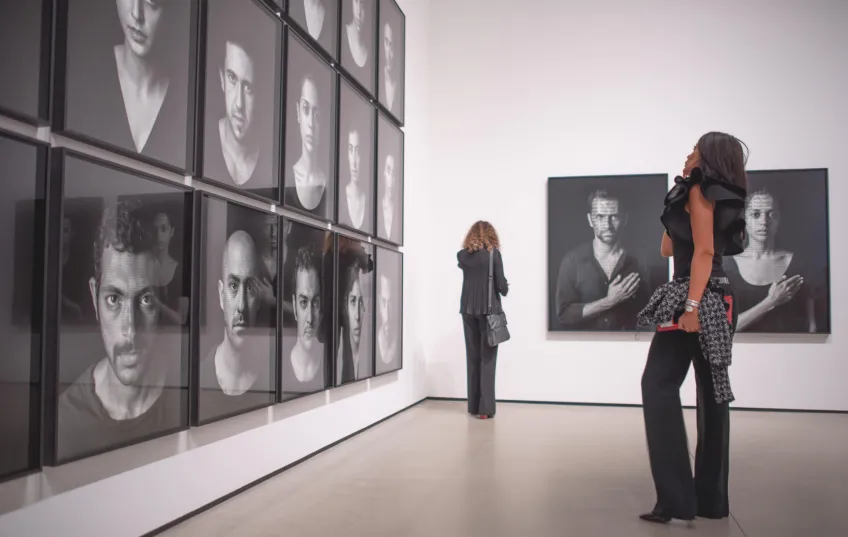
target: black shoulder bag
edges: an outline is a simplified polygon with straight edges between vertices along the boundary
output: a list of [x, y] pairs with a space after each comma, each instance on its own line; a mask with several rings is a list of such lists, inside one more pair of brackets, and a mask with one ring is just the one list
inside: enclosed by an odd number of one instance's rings
[[488, 304], [486, 337], [489, 346], [494, 347], [510, 339], [510, 334], [507, 327], [507, 321], [505, 313], [492, 313], [492, 304], [494, 291], [493, 260], [493, 250], [489, 252], [489, 263], [488, 278], [489, 282], [488, 289]]

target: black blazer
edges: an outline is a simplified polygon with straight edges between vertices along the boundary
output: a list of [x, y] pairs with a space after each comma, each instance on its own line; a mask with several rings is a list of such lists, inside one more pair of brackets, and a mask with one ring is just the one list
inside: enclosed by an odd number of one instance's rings
[[[488, 313], [488, 296], [489, 282], [488, 278], [489, 252], [485, 249], [473, 252], [462, 249], [457, 253], [458, 265], [463, 270], [463, 282], [461, 298], [461, 314], [483, 315]], [[504, 275], [503, 263], [500, 251], [495, 248], [494, 252], [493, 281], [492, 313], [502, 313], [501, 295], [506, 296], [508, 292], [508, 283]]]

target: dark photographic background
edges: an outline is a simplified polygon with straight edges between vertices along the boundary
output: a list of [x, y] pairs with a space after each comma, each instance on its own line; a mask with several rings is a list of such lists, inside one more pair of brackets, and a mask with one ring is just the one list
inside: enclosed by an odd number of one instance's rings
[[[399, 245], [403, 244], [404, 163], [404, 133], [380, 114], [378, 120], [378, 154], [376, 170], [377, 190], [377, 197], [375, 201], [377, 209], [377, 237]], [[387, 236], [385, 225], [385, 214], [382, 206], [385, 193], [385, 170], [386, 158], [390, 153], [394, 158], [394, 180], [392, 196], [394, 206], [391, 237]]]
[[[261, 196], [273, 201], [278, 200], [281, 132], [280, 94], [282, 85], [283, 48], [282, 37], [282, 22], [254, 0], [216, 0], [206, 3], [207, 36], [205, 65], [203, 177], [237, 190]], [[227, 39], [235, 37], [243, 40], [246, 35], [251, 50], [261, 51], [254, 60], [254, 112], [250, 129], [261, 148], [258, 162], [250, 179], [240, 186], [234, 183], [223, 160], [218, 122], [226, 116], [225, 95], [222, 88], [221, 75], [225, 59]]]
[[[558, 274], [563, 257], [574, 249], [593, 242], [593, 231], [586, 216], [590, 212], [589, 197], [595, 190], [606, 189], [613, 195], [618, 194], [622, 210], [628, 214], [626, 225], [622, 225], [620, 233], [622, 244], [628, 253], [642, 259], [649, 269], [651, 282], [642, 281], [639, 287], [648, 286], [651, 292], [669, 279], [668, 260], [661, 256], [659, 245], [663, 230], [660, 218], [663, 209], [664, 197], [668, 190], [667, 175], [649, 175], [578, 177], [553, 177], [548, 179], [548, 250], [549, 326], [551, 330], [563, 330], [556, 316], [556, 290]], [[627, 329], [636, 329], [636, 317]]]
[[[337, 318], [336, 343], [337, 349], [334, 374], [337, 386], [373, 376], [374, 344], [373, 345], [375, 314], [374, 300], [375, 284], [375, 246], [343, 235], [338, 235], [337, 292], [337, 305], [336, 310]], [[345, 349], [347, 345], [344, 339], [348, 337], [345, 326], [344, 310], [347, 306], [345, 268], [351, 265], [358, 258], [362, 268], [359, 278], [363, 298], [364, 308], [361, 330], [359, 371], [356, 379], [344, 379]]]
[[[338, 202], [338, 224], [372, 236], [374, 232], [374, 184], [375, 176], [374, 163], [375, 155], [374, 140], [376, 117], [375, 109], [345, 81], [341, 87], [338, 156], [339, 169]], [[359, 149], [360, 147], [359, 178], [360, 187], [365, 193], [365, 214], [361, 226], [357, 229], [350, 217], [346, 186], [350, 183], [350, 162], [348, 150], [349, 134], [355, 126], [359, 131]]]
[[[137, 153], [130, 131], [115, 59], [115, 46], [124, 44], [124, 36], [115, 0], [68, 0], [67, 35], [67, 46], [65, 50], [57, 50], [57, 54], [66, 54], [65, 129], [74, 132], [132, 153]], [[192, 67], [189, 53], [191, 40], [191, 1], [162, 2], [162, 13], [151, 58], [169, 77], [168, 91], [152, 130], [141, 154], [181, 170], [188, 170], [188, 115], [190, 96], [189, 80]]]
[[[204, 194], [202, 216], [202, 241], [204, 254], [200, 272], [201, 284], [200, 309], [202, 313], [199, 325], [199, 355], [198, 416], [200, 423], [273, 404], [276, 399], [276, 349], [277, 337], [276, 306], [265, 303], [260, 305], [256, 320], [249, 336], [255, 340], [257, 349], [267, 349], [267, 355], [256, 357], [267, 362], [264, 372], [249, 391], [239, 396], [224, 395], [217, 382], [214, 361], [214, 353], [224, 338], [225, 323], [224, 314], [220, 306], [218, 283], [222, 281], [226, 284], [222, 271], [224, 250], [227, 240], [235, 231], [242, 230], [248, 233], [253, 240], [260, 256], [264, 254], [273, 258], [275, 266], [279, 258], [265, 229], [273, 226], [273, 237], [278, 237], [278, 217], [272, 213], [264, 212]], [[260, 275], [276, 290], [275, 277], [279, 272], [276, 266], [270, 272], [264, 264], [262, 258], [258, 258]]]
[[[60, 322], [58, 360], [58, 397], [73, 384], [81, 380], [84, 370], [106, 357], [99, 323], [94, 314], [88, 280], [94, 276], [94, 243], [103, 208], [114, 207], [119, 200], [138, 199], [144, 204], [139, 213], [146, 225], [152, 225], [151, 218], [164, 207], [173, 215], [174, 235], [168, 252], [179, 263], [174, 281], [185, 282], [190, 280], [190, 265], [185, 246], [190, 244], [191, 230], [191, 194], [183, 189], [136, 175], [128, 171], [69, 154], [64, 157], [64, 185], [63, 208], [80, 225], [71, 244], [88, 244], [87, 251], [73, 252], [62, 272], [61, 295], [88, 302], [82, 318], [65, 321], [64, 307]], [[163, 314], [159, 317], [156, 354], [169, 365], [163, 397], [178, 401], [179, 412], [167, 417], [167, 432], [187, 425], [188, 368], [189, 352], [187, 319], [180, 323], [167, 320]], [[119, 447], [80, 430], [77, 446], [58, 445], [58, 458], [64, 460], [84, 456], [88, 453]], [[132, 428], [119, 431], [118, 445], [125, 445], [146, 439], [135, 437]], [[68, 271], [74, 275], [73, 279], [64, 278]], [[58, 418], [60, 430], [63, 417], [60, 411]], [[188, 296], [188, 287], [183, 287], [184, 294]]]
[[[780, 212], [779, 226], [775, 236], [775, 249], [794, 253], [791, 268], [797, 267], [804, 278], [804, 285], [790, 304], [795, 304], [800, 308], [805, 308], [799, 296], [812, 296], [815, 302], [816, 333], [830, 333], [830, 288], [828, 232], [828, 194], [826, 169], [808, 170], [786, 170], [748, 171], [748, 197], [763, 187], [774, 197]], [[739, 301], [739, 313], [755, 304], [745, 304], [741, 295]], [[724, 260], [726, 265], [730, 265], [733, 261]]]
[[348, 39], [347, 26], [353, 22], [353, 0], [342, 0], [341, 33], [341, 64], [344, 69], [371, 94], [375, 94], [375, 67], [377, 63], [377, 58], [375, 54], [377, 0], [360, 0], [365, 11], [362, 27], [363, 38], [367, 52], [367, 59], [363, 67], [359, 67], [353, 59]]
[[43, 37], [43, 26], [44, 2], [40, 0], [0, 0], [0, 70], [4, 81], [0, 86], [0, 108], [32, 118], [39, 117], [43, 84], [47, 83], [42, 76]]
[[[320, 0], [325, 9], [325, 16], [319, 37], [318, 36], [317, 42], [322, 48], [334, 58], [338, 58], [338, 44], [339, 8], [340, 0]], [[311, 37], [306, 22], [304, 0], [289, 0], [288, 11], [289, 15], [300, 27], [305, 33]]]
[[[402, 363], [403, 335], [402, 321], [403, 317], [403, 284], [402, 280], [403, 268], [403, 255], [396, 251], [377, 247], [377, 271], [375, 280], [376, 294], [375, 305], [377, 338], [375, 336], [375, 374], [378, 375], [400, 369]], [[380, 311], [381, 305], [381, 277], [386, 277], [391, 290], [390, 299], [391, 305], [389, 315], [389, 330], [392, 340], [397, 341], [396, 354], [388, 364], [381, 359], [379, 348], [379, 334], [382, 324], [382, 320]]]
[[[288, 49], [286, 104], [284, 115], [286, 119], [285, 148], [285, 203], [287, 207], [305, 211], [321, 219], [332, 220], [335, 213], [335, 131], [337, 112], [336, 97], [336, 76], [332, 69], [326, 64], [293, 33], [288, 33]], [[308, 75], [315, 83], [318, 91], [319, 107], [317, 124], [318, 138], [318, 145], [315, 149], [322, 170], [328, 178], [322, 200], [314, 210], [305, 210], [298, 198], [292, 169], [302, 155], [302, 141], [297, 112], [302, 92], [303, 79]]]
[[[394, 0], [380, 0], [380, 18], [377, 49], [377, 53], [379, 58], [378, 69], [379, 102], [384, 105], [395, 118], [402, 124], [405, 118], [405, 17]], [[392, 29], [392, 48], [394, 52], [394, 72], [393, 77], [397, 85], [391, 109], [389, 106], [386, 93], [384, 64], [386, 60], [384, 49], [385, 29], [387, 23]]]
[[[335, 250], [332, 232], [285, 218], [284, 233], [283, 303], [282, 366], [282, 388], [283, 400], [325, 389], [331, 385], [332, 361], [334, 356], [333, 333], [333, 292], [335, 281]], [[322, 317], [318, 331], [318, 341], [322, 343], [324, 348], [324, 377], [314, 379], [313, 385], [305, 387], [294, 378], [290, 359], [292, 350], [297, 342], [297, 327], [293, 312], [294, 307], [293, 298], [295, 291], [295, 267], [297, 252], [301, 247], [310, 247], [321, 256], [321, 305]]]
[[44, 195], [47, 149], [31, 143], [26, 143], [0, 133], [0, 179], [3, 185], [3, 194], [0, 198], [0, 243], [7, 246], [0, 260], [0, 281], [5, 282], [0, 288], [0, 341], [4, 342], [0, 365], [0, 437], [0, 479], [37, 467], [40, 418], [35, 400], [40, 392], [41, 384], [38, 340], [42, 331], [40, 321], [42, 290], [44, 234]]

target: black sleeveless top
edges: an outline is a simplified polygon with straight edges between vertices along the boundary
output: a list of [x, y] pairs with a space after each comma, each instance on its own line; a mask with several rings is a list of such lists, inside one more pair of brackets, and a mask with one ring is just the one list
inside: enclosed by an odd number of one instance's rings
[[737, 255], [743, 251], [745, 223], [744, 216], [746, 193], [744, 189], [732, 183], [706, 176], [700, 168], [695, 168], [689, 178], [676, 177], [674, 186], [665, 197], [665, 206], [661, 220], [672, 241], [675, 279], [689, 277], [691, 272], [691, 264], [695, 248], [689, 212], [685, 209], [691, 187], [699, 184], [705, 199], [715, 202], [714, 217], [714, 252], [712, 276], [724, 276], [722, 257]]

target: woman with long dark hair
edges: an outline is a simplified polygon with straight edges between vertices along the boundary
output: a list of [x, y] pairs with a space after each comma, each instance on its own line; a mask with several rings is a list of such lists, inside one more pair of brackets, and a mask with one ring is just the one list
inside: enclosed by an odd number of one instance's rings
[[[461, 297], [461, 312], [463, 320], [467, 359], [468, 395], [468, 413], [480, 419], [494, 418], [495, 413], [495, 375], [498, 346], [489, 346], [486, 337], [487, 313], [502, 313], [501, 296], [506, 296], [508, 292], [508, 283], [504, 275], [502, 255], [499, 250], [500, 244], [496, 230], [488, 221], [478, 221], [469, 230], [463, 243], [463, 248], [457, 253], [458, 265], [463, 272], [463, 283]], [[489, 276], [490, 254], [492, 258], [493, 275], [492, 284], [491, 311], [489, 307]]]
[[[732, 340], [737, 318], [733, 304], [734, 292], [727, 279], [722, 264], [722, 257], [742, 253], [745, 227], [744, 215], [747, 186], [745, 145], [730, 134], [711, 132], [701, 138], [687, 159], [682, 175], [665, 198], [665, 208], [661, 218], [666, 230], [662, 238], [661, 251], [664, 256], [674, 258], [674, 279], [656, 291], [639, 317], [639, 325], [658, 327], [650, 348], [642, 380], [643, 408], [651, 468], [657, 492], [657, 503], [652, 511], [640, 517], [646, 521], [664, 523], [672, 519], [721, 518], [728, 516], [729, 403], [734, 400], [727, 374], [731, 361]], [[679, 390], [688, 372], [690, 361], [694, 365], [697, 387], [697, 417], [698, 439], [693, 480]]]

